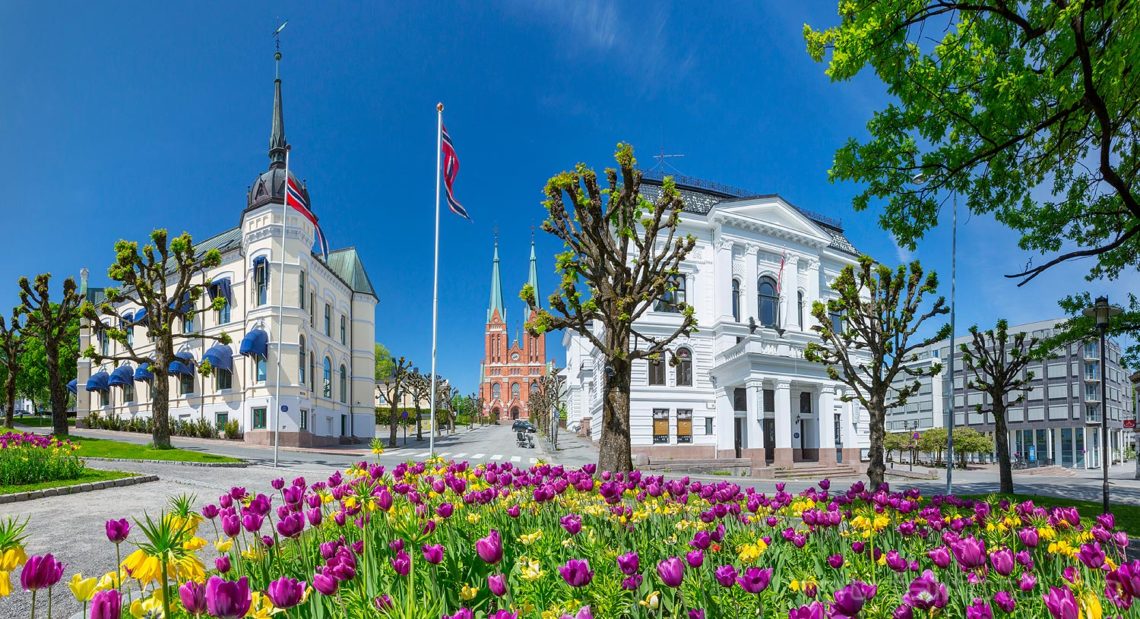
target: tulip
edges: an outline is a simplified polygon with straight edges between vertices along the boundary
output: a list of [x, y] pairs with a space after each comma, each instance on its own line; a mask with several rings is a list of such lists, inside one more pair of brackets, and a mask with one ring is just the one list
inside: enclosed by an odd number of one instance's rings
[[187, 612], [192, 615], [198, 616], [207, 611], [206, 588], [204, 584], [193, 581], [188, 581], [179, 587], [178, 592], [181, 603]]
[[[397, 556], [390, 561], [395, 572], [400, 576], [406, 576], [410, 573], [411, 567], [411, 558], [407, 553], [402, 550], [397, 553]], [[442, 548], [440, 551], [442, 560]]]
[[722, 587], [729, 588], [733, 587], [736, 583], [737, 573], [736, 569], [731, 565], [720, 565], [714, 572], [714, 577], [716, 580]]
[[835, 592], [832, 606], [833, 616], [837, 619], [841, 617], [855, 617], [862, 609], [866, 602], [874, 597], [877, 592], [877, 587], [857, 580]]
[[758, 594], [764, 591], [770, 584], [773, 572], [773, 568], [763, 568], [749, 567], [744, 572], [737, 580], [743, 590], [749, 593]]
[[808, 605], [797, 608], [790, 609], [788, 619], [825, 619], [825, 610], [823, 604], [817, 601]]
[[518, 619], [518, 613], [514, 612], [504, 609], [500, 609], [495, 611], [488, 615], [488, 619]]
[[705, 611], [702, 609], [693, 609], [688, 611], [688, 619], [705, 619]]
[[387, 594], [382, 594], [373, 599], [374, 606], [379, 610], [385, 613], [395, 609], [395, 605], [391, 597]]
[[321, 572], [314, 575], [312, 582], [315, 589], [323, 595], [330, 596], [335, 594], [339, 586], [339, 581], [332, 576], [323, 572]]
[[1024, 528], [1019, 530], [1018, 531], [1018, 536], [1023, 545], [1031, 548], [1037, 546], [1039, 542], [1039, 534], [1035, 528]]
[[121, 595], [116, 589], [109, 589], [96, 592], [92, 598], [88, 615], [88, 619], [121, 619]]
[[996, 571], [1003, 576], [1007, 576], [1011, 574], [1014, 568], [1014, 554], [1009, 548], [1004, 548], [999, 550], [995, 551], [990, 554], [990, 561]]
[[844, 557], [839, 554], [829, 555], [827, 562], [832, 568], [836, 569], [840, 568], [844, 563]]
[[594, 572], [589, 567], [588, 560], [570, 559], [563, 566], [559, 567], [559, 572], [565, 581], [572, 587], [576, 588], [585, 586], [589, 584], [594, 576]]
[[477, 553], [483, 561], [492, 564], [496, 564], [503, 559], [503, 549], [500, 535], [497, 530], [492, 529], [486, 537], [477, 540], [476, 545], [476, 549]]
[[23, 589], [33, 591], [51, 587], [58, 583], [62, 577], [65, 566], [56, 560], [51, 553], [40, 556], [33, 556], [28, 559], [21, 572], [20, 581]]
[[967, 537], [959, 540], [951, 546], [951, 550], [956, 560], [963, 571], [967, 571], [978, 568], [984, 565], [986, 561], [985, 544], [980, 540], [973, 537]]
[[499, 573], [492, 574], [487, 577], [488, 587], [493, 594], [498, 597], [505, 595], [507, 588], [507, 581], [505, 575]]
[[631, 552], [618, 556], [616, 560], [620, 570], [627, 575], [633, 575], [639, 571], [639, 555], [635, 552]]
[[92, 599], [98, 580], [94, 578], [83, 579], [81, 574], [77, 573], [72, 576], [68, 586], [76, 600], [82, 603], [88, 602]]
[[126, 540], [129, 534], [131, 526], [128, 520], [124, 519], [115, 520], [111, 519], [106, 521], [105, 526], [106, 533], [108, 540], [113, 543], [118, 544]]
[[229, 556], [223, 556], [215, 558], [215, 566], [218, 572], [224, 574], [228, 572], [231, 568], [231, 561]]
[[698, 568], [703, 564], [704, 558], [704, 552], [698, 548], [687, 553], [685, 557], [688, 565], [693, 568]]
[[665, 585], [674, 588], [680, 586], [683, 579], [684, 565], [682, 561], [677, 557], [670, 557], [658, 563], [657, 568], [657, 572], [660, 578]]
[[1098, 569], [1105, 564], [1105, 554], [1102, 550], [1099, 543], [1087, 544], [1082, 545], [1077, 556], [1079, 560], [1091, 569]]
[[289, 577], [283, 577], [270, 583], [267, 588], [267, 596], [276, 608], [283, 609], [288, 609], [298, 605], [303, 601], [306, 587], [305, 583]]
[[560, 524], [571, 536], [575, 536], [581, 531], [582, 525], [581, 517], [576, 514], [569, 514], [560, 518]]
[[280, 520], [276, 523], [276, 528], [279, 534], [288, 538], [294, 538], [298, 536], [303, 532], [305, 525], [305, 518], [302, 514], [294, 512], [289, 514], [284, 518]]
[[1080, 615], [1078, 604], [1071, 591], [1066, 587], [1050, 587], [1049, 593], [1042, 596], [1045, 602], [1047, 610], [1049, 611], [1053, 619], [1078, 619]]
[[442, 562], [444, 553], [444, 547], [441, 545], [428, 545], [426, 544], [422, 546], [421, 550], [424, 557], [427, 562], [433, 564], [438, 564]]
[[1036, 578], [1031, 572], [1024, 572], [1021, 576], [1018, 584], [1021, 591], [1026, 592], [1030, 591], [1036, 586]]
[[1016, 606], [1016, 602], [1010, 593], [1005, 591], [998, 591], [993, 597], [994, 602], [1004, 613], [1012, 613]]
[[457, 612], [451, 615], [444, 614], [441, 619], [474, 619], [474, 615], [470, 609], [464, 608], [460, 608]]
[[988, 603], [982, 598], [974, 598], [972, 602], [966, 609], [966, 619], [993, 619], [993, 614], [992, 609]]
[[940, 546], [927, 552], [927, 556], [931, 559], [934, 564], [940, 568], [945, 568], [950, 564], [951, 560], [950, 551], [944, 546]]
[[252, 599], [247, 577], [243, 577], [237, 581], [228, 581], [216, 576], [211, 576], [206, 585], [206, 603], [209, 614], [220, 619], [237, 619], [245, 616], [250, 607]]

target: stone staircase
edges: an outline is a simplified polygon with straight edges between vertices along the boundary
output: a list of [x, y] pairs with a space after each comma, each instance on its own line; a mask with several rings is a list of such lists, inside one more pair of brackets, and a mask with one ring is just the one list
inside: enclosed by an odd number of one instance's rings
[[648, 458], [638, 465], [638, 469], [658, 472], [681, 473], [696, 473], [744, 477], [751, 476], [752, 472], [752, 460], [743, 458], [695, 459], [656, 459]]
[[815, 481], [827, 478], [841, 478], [856, 477], [860, 475], [859, 469], [852, 465], [848, 464], [822, 465], [810, 462], [796, 464], [791, 467], [768, 467], [762, 470], [759, 476], [767, 478]]

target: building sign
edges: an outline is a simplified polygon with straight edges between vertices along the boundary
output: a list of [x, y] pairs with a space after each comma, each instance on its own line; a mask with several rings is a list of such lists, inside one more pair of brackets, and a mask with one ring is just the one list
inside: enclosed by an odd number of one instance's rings
[[1131, 428], [1136, 429], [1136, 423], [1135, 419], [1124, 419], [1123, 422], [1123, 428]]

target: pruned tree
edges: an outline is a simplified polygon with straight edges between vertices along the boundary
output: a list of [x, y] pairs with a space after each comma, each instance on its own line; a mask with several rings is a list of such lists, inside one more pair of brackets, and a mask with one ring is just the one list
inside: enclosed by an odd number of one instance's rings
[[26, 336], [40, 340], [43, 346], [47, 363], [49, 401], [52, 411], [53, 434], [68, 435], [67, 405], [68, 399], [66, 383], [60, 370], [61, 351], [68, 345], [69, 327], [78, 316], [82, 299], [78, 293], [74, 279], [66, 278], [63, 283], [62, 296], [58, 303], [52, 302], [50, 292], [50, 273], [36, 275], [34, 283], [23, 277], [19, 279], [21, 311], [25, 316], [24, 332]]
[[[565, 250], [556, 257], [556, 268], [562, 277], [558, 287], [548, 300], [549, 310], [540, 306], [533, 287], [525, 285], [520, 295], [532, 312], [525, 328], [533, 335], [560, 329], [572, 329], [593, 344], [605, 359], [605, 380], [603, 386], [603, 424], [598, 464], [602, 470], [628, 471], [632, 469], [630, 433], [630, 387], [633, 360], [659, 357], [676, 338], [687, 336], [697, 330], [693, 309], [685, 300], [674, 298], [680, 265], [696, 243], [692, 236], [677, 234], [684, 204], [671, 177], [664, 178], [659, 199], [654, 202], [641, 195], [641, 177], [631, 145], [619, 143], [614, 157], [620, 169], [605, 169], [607, 188], [600, 187], [595, 171], [580, 163], [573, 172], [563, 172], [549, 179], [544, 190], [548, 215], [542, 229], [562, 240]], [[638, 330], [635, 323], [661, 299], [668, 300], [668, 309], [681, 315], [681, 321], [665, 335], [650, 335]]]
[[20, 321], [20, 307], [13, 309], [11, 318], [8, 323], [0, 315], [0, 363], [3, 367], [4, 375], [5, 427], [14, 428], [14, 410], [17, 387], [17, 379], [21, 372], [22, 358], [26, 341], [23, 336]]
[[[390, 415], [390, 424], [389, 447], [396, 447], [397, 431], [400, 420], [398, 407], [407, 388], [406, 384], [412, 363], [402, 356], [398, 359], [394, 359], [389, 356], [387, 365], [389, 373], [384, 377], [379, 376], [379, 363], [377, 367], [377, 380], [386, 381], [381, 383], [381, 394], [389, 405]], [[381, 345], [376, 344], [378, 353]]]
[[421, 412], [423, 403], [429, 400], [431, 393], [431, 385], [429, 377], [418, 370], [418, 368], [413, 368], [406, 380], [407, 392], [412, 398], [414, 407], [416, 414], [416, 424], [417, 440], [423, 441], [422, 431]]
[[[175, 342], [208, 340], [228, 344], [232, 341], [228, 334], [210, 335], [201, 332], [187, 333], [174, 329], [175, 322], [192, 320], [199, 312], [198, 303], [208, 287], [205, 272], [221, 264], [221, 254], [216, 248], [199, 255], [188, 232], [169, 240], [166, 229], [156, 229], [150, 235], [151, 241], [140, 250], [137, 242], [121, 240], [115, 244], [116, 260], [108, 270], [108, 276], [123, 287], [105, 289], [106, 301], [99, 304], [83, 303], [82, 315], [119, 346], [119, 352], [105, 355], [91, 345], [82, 353], [96, 363], [128, 361], [138, 364], [146, 363], [153, 374], [152, 401], [153, 443], [156, 448], [170, 448], [169, 403], [169, 365], [175, 358]], [[153, 340], [153, 350], [146, 353], [137, 352], [127, 330], [142, 325]], [[145, 320], [124, 319], [115, 307], [133, 303], [146, 311]], [[222, 310], [227, 300], [219, 294], [205, 309]], [[203, 361], [198, 367], [200, 373], [208, 375], [213, 371], [208, 361]], [[110, 317], [110, 324], [102, 323], [102, 317]]]
[[[976, 405], [979, 413], [991, 412], [994, 419], [996, 451], [999, 465], [1000, 493], [1014, 493], [1006, 414], [1008, 408], [1022, 402], [1032, 388], [1033, 372], [1025, 371], [1032, 358], [1031, 353], [1039, 341], [1022, 331], [1009, 336], [1007, 320], [999, 319], [996, 328], [982, 332], [975, 326], [970, 326], [971, 342], [959, 346], [966, 372], [973, 375], [968, 379], [968, 386], [987, 395], [990, 409], [986, 410], [981, 404]], [[1008, 399], [1011, 395], [1016, 395], [1012, 400]]]
[[440, 428], [445, 427], [453, 431], [454, 427], [454, 410], [452, 406], [452, 388], [443, 377], [436, 376], [434, 381], [435, 385], [436, 409], [436, 416], [433, 429], [437, 435], [441, 434]]
[[[813, 303], [811, 313], [818, 323], [816, 327], [821, 341], [808, 343], [804, 355], [806, 359], [824, 364], [830, 378], [847, 386], [842, 401], [858, 401], [870, 414], [870, 440], [868, 476], [872, 489], [883, 483], [885, 419], [887, 409], [903, 406], [919, 390], [921, 377], [934, 375], [942, 370], [939, 364], [924, 368], [910, 362], [917, 360], [917, 351], [949, 336], [949, 325], [943, 325], [928, 337], [923, 338], [915, 336], [927, 321], [939, 315], [948, 313], [944, 298], [939, 297], [928, 310], [922, 311], [923, 296], [936, 293], [938, 282], [934, 272], [925, 275], [917, 260], [894, 271], [864, 255], [859, 257], [858, 264], [845, 266], [830, 285], [837, 297]], [[837, 329], [832, 319], [840, 315], [842, 325]], [[895, 379], [905, 375], [905, 380], [896, 385]]]
[[531, 395], [531, 406], [532, 416], [537, 411], [536, 427], [544, 434], [548, 436], [556, 447], [557, 433], [557, 425], [559, 420], [560, 406], [564, 393], [565, 378], [559, 373], [557, 368], [553, 368], [538, 379], [538, 387]]

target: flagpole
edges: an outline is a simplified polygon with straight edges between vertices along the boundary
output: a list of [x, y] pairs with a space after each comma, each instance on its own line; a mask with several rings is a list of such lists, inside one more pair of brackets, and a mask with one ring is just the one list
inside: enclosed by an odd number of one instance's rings
[[430, 387], [431, 391], [430, 410], [429, 453], [434, 458], [434, 442], [437, 400], [436, 387], [437, 331], [438, 299], [439, 234], [440, 218], [440, 184], [442, 136], [442, 119], [443, 103], [437, 103], [437, 152], [435, 194], [435, 233], [434, 256], [433, 285], [432, 320], [431, 366]]
[[280, 396], [281, 390], [283, 322], [283, 311], [285, 299], [285, 259], [287, 208], [289, 185], [289, 166], [290, 146], [286, 145], [285, 168], [285, 182], [282, 203], [282, 228], [281, 247], [279, 299], [277, 317], [277, 343], [275, 393], [274, 400], [275, 405], [274, 418], [274, 450], [273, 467], [278, 467], [281, 404]]

